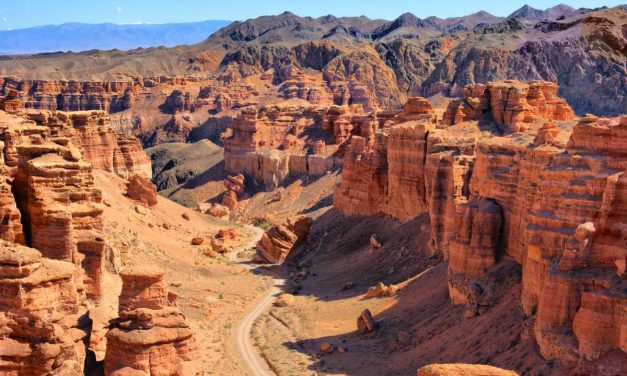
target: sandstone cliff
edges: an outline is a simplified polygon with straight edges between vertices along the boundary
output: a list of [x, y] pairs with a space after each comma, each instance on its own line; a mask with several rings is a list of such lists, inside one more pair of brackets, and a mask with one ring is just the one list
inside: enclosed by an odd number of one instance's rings
[[39, 251], [13, 243], [0, 240], [0, 372], [4, 375], [27, 375], [60, 374], [78, 374], [82, 372], [85, 355], [83, 340], [87, 335], [85, 325], [80, 323], [82, 299], [78, 294], [74, 278], [76, 269], [72, 263], [42, 257]]
[[376, 133], [376, 142], [369, 145], [363, 138], [353, 137], [346, 150], [342, 180], [334, 196], [334, 206], [347, 215], [388, 214], [405, 221], [427, 211], [431, 218], [431, 247], [448, 259], [450, 297], [453, 303], [466, 305], [466, 316], [481, 314], [492, 305], [490, 270], [504, 258], [510, 258], [522, 265], [522, 289], [520, 300], [544, 357], [574, 363], [581, 359], [595, 360], [612, 350], [622, 349], [619, 311], [625, 308], [624, 283], [625, 236], [622, 208], [626, 155], [619, 146], [626, 134], [627, 117], [600, 119], [591, 116], [576, 121], [567, 103], [554, 96], [558, 89], [551, 83], [498, 82], [466, 87], [464, 102], [453, 102], [441, 123], [403, 121], [399, 115], [390, 127]]

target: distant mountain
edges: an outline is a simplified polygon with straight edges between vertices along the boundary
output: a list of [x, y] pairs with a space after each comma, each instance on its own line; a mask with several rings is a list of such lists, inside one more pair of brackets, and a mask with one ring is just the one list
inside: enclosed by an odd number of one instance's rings
[[532, 20], [536, 21], [548, 19], [551, 20], [556, 19], [561, 16], [567, 16], [575, 12], [575, 9], [567, 5], [561, 4], [556, 6], [543, 10], [536, 9], [528, 5], [525, 5], [511, 14], [511, 15], [506, 18], [510, 19], [517, 18], [517, 19]]
[[14, 54], [68, 51], [80, 52], [94, 49], [107, 50], [113, 49], [128, 50], [140, 47], [147, 47], [162, 46], [171, 47], [184, 44], [194, 44], [200, 42], [216, 31], [230, 23], [230, 21], [214, 20], [200, 22], [188, 23], [154, 24], [95, 24], [73, 23], [35, 27], [16, 30], [0, 31], [0, 54]]

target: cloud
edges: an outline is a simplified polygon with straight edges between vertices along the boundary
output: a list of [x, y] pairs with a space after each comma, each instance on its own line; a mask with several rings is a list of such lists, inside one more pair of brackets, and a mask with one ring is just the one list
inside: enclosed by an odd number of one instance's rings
[[5, 22], [9, 21], [8, 20], [7, 17], [2, 17], [2, 21]]
[[122, 7], [118, 5], [115, 10], [116, 14], [117, 12], [118, 14], [123, 12], [123, 8]]

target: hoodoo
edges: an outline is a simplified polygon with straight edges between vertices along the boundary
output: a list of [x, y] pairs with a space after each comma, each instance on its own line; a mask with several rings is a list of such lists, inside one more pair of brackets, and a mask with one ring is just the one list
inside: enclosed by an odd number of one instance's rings
[[128, 267], [120, 273], [123, 283], [119, 303], [119, 318], [113, 322], [107, 336], [107, 349], [104, 361], [106, 375], [126, 375], [130, 372], [149, 375], [195, 375], [200, 371], [195, 356], [196, 346], [192, 331], [185, 318], [176, 307], [175, 296], [169, 293], [166, 288], [162, 271], [149, 267]]

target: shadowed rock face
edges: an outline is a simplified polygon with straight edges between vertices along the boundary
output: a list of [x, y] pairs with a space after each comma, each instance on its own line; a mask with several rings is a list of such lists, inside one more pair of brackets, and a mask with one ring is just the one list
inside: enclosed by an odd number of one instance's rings
[[196, 349], [192, 330], [176, 306], [173, 295], [168, 293], [161, 271], [146, 267], [130, 267], [120, 273], [123, 283], [119, 304], [119, 318], [114, 321], [107, 335], [107, 348], [104, 362], [106, 375], [126, 375], [132, 369], [134, 373], [149, 375], [168, 375], [172, 374], [195, 375], [200, 370], [194, 356]]
[[[362, 137], [353, 137], [346, 150], [342, 180], [334, 195], [334, 206], [347, 215], [390, 214], [404, 221], [427, 211], [431, 217], [433, 249], [449, 260], [449, 292], [453, 303], [467, 305], [467, 314], [471, 316], [489, 310], [490, 269], [506, 255], [522, 265], [522, 307], [533, 323], [535, 337], [545, 358], [575, 363], [581, 358], [598, 359], [609, 351], [622, 348], [619, 311], [625, 307], [624, 262], [627, 236], [623, 211], [626, 153], [618, 146], [627, 135], [627, 117], [600, 119], [590, 116], [577, 121], [564, 101], [554, 96], [558, 88], [547, 83], [496, 83], [468, 86], [460, 115], [451, 116], [451, 106], [442, 121], [432, 125], [425, 119], [394, 124], [377, 131], [375, 141], [369, 143]], [[412, 156], [412, 170], [398, 170], [399, 155], [424, 150], [424, 154]], [[399, 211], [394, 199], [398, 194], [409, 204]]]

